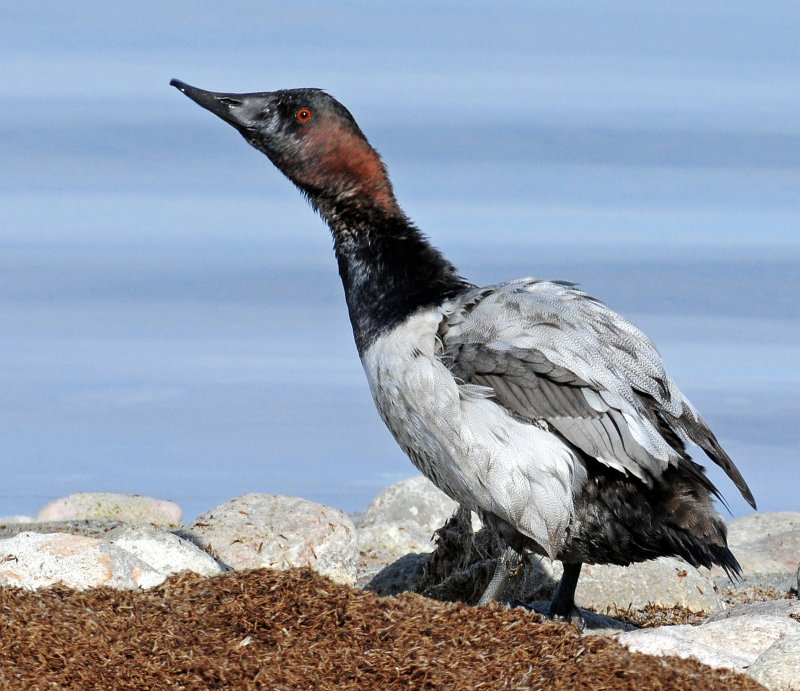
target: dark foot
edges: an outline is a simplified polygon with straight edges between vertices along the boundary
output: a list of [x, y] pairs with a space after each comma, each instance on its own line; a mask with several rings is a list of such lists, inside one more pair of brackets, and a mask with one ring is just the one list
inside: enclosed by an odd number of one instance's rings
[[580, 609], [573, 604], [571, 608], [567, 613], [553, 612], [551, 604], [550, 610], [546, 616], [550, 621], [567, 623], [575, 626], [581, 633], [585, 628], [585, 622]]
[[550, 606], [548, 616], [554, 621], [560, 621], [574, 624], [581, 632], [585, 627], [585, 623], [579, 609], [575, 606], [574, 597], [582, 565], [579, 561], [578, 563], [563, 563], [564, 571]]
[[585, 622], [580, 609], [573, 605], [570, 611], [565, 614], [552, 611], [552, 605], [547, 603], [525, 603], [519, 600], [514, 600], [508, 603], [510, 607], [522, 607], [528, 610], [542, 615], [544, 619], [551, 621], [571, 624], [577, 628], [581, 633], [585, 628]]

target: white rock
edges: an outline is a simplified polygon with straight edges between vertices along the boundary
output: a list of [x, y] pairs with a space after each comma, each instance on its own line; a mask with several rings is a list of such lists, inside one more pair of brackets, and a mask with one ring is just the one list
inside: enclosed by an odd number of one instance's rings
[[[641, 609], [649, 603], [666, 607], [679, 605], [695, 612], [713, 613], [723, 609], [723, 605], [710, 581], [697, 569], [675, 558], [663, 557], [655, 560], [633, 564], [626, 567], [611, 565], [584, 565], [576, 591], [576, 602], [579, 606], [593, 609], [604, 614], [609, 607]], [[557, 568], [556, 573], [560, 577], [561, 569]]]
[[758, 657], [748, 670], [747, 674], [766, 687], [778, 691], [800, 691], [800, 633], [791, 633], [778, 640]]
[[748, 658], [714, 647], [709, 646], [697, 641], [685, 638], [683, 628], [692, 628], [687, 626], [667, 626], [626, 632], [618, 635], [617, 640], [632, 651], [655, 656], [677, 656], [683, 658], [692, 657], [711, 667], [744, 670], [750, 662]]
[[129, 494], [103, 493], [78, 493], [53, 501], [41, 509], [36, 516], [37, 521], [97, 520], [104, 521], [119, 521], [134, 524], [149, 524], [167, 526], [178, 526], [182, 518], [182, 512], [179, 506], [171, 501]]
[[22, 532], [13, 537], [0, 540], [0, 584], [32, 589], [60, 583], [73, 588], [80, 589], [102, 586], [131, 589], [152, 587], [163, 582], [165, 576], [126, 550], [108, 543], [101, 539], [62, 533], [46, 533]]
[[366, 509], [360, 523], [360, 527], [373, 524], [394, 523], [406, 523], [418, 526], [429, 542], [430, 538], [434, 531], [442, 526], [458, 508], [458, 504], [448, 497], [423, 476], [419, 475], [396, 483], [379, 493]]
[[394, 484], [377, 495], [366, 509], [358, 528], [358, 544], [360, 550], [378, 558], [385, 565], [398, 558], [410, 553], [431, 552], [435, 546], [432, 540], [433, 533], [445, 523], [459, 506], [421, 475]]
[[199, 516], [186, 531], [199, 546], [210, 549], [224, 564], [235, 569], [268, 567], [278, 569], [308, 566], [337, 582], [352, 585], [356, 575], [356, 530], [350, 517], [339, 510], [300, 498], [282, 495], [258, 494], [247, 494], [229, 501]]
[[109, 543], [126, 550], [161, 573], [169, 575], [185, 571], [190, 571], [205, 576], [212, 576], [220, 573], [224, 570], [215, 559], [191, 542], [168, 531], [150, 526], [134, 526], [124, 525], [109, 531], [105, 538]]
[[358, 583], [364, 584], [372, 579], [378, 572], [406, 555], [431, 552], [436, 547], [432, 540], [433, 533], [445, 523], [458, 507], [457, 503], [450, 499], [423, 476], [419, 475], [393, 484], [377, 495], [366, 509], [358, 526], [358, 549], [360, 557], [358, 569]]
[[712, 667], [723, 667], [742, 672], [773, 644], [785, 635], [800, 633], [800, 624], [789, 618], [765, 615], [761, 616], [743, 616], [712, 622], [699, 626], [681, 625], [638, 630], [621, 634], [617, 637], [618, 641], [633, 651], [654, 655], [676, 655], [682, 657], [692, 657]]

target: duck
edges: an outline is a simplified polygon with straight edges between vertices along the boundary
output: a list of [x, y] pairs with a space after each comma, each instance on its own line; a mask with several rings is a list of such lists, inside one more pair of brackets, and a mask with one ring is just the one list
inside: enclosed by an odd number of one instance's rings
[[522, 278], [480, 287], [465, 279], [404, 213], [397, 200], [385, 165], [347, 108], [322, 89], [300, 88], [252, 93], [224, 93], [204, 90], [174, 79], [169, 84], [237, 130], [251, 146], [263, 153], [298, 189], [329, 227], [358, 354], [380, 417], [417, 469], [456, 503], [476, 514], [507, 545], [481, 603], [500, 598], [513, 565], [528, 553], [560, 561], [564, 570], [546, 615], [582, 626], [582, 614], [575, 604], [575, 592], [583, 564], [628, 564], [674, 555], [697, 567], [719, 566], [733, 579], [742, 571], [727, 543], [726, 525], [713, 503], [723, 497], [687, 449], [694, 445], [723, 470], [753, 509], [756, 502], [744, 478], [702, 417], [670, 377], [655, 346], [637, 327], [572, 282]]

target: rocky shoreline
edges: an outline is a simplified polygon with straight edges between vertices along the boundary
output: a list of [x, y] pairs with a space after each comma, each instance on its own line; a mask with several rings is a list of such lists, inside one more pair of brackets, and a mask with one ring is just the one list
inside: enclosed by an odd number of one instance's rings
[[[354, 516], [304, 499], [280, 495], [250, 494], [230, 500], [182, 526], [180, 508], [171, 502], [129, 495], [75, 494], [47, 505], [34, 517], [0, 518], [0, 585], [33, 590], [58, 584], [80, 590], [102, 586], [120, 589], [148, 589], [161, 585], [170, 575], [188, 571], [207, 578], [227, 571], [257, 568], [286, 569], [309, 567], [340, 585], [369, 590], [383, 596], [415, 591], [436, 599], [472, 603], [490, 574], [499, 548], [473, 515], [464, 512], [421, 476], [397, 484], [379, 494], [362, 515]], [[676, 559], [661, 559], [629, 567], [585, 566], [575, 599], [585, 609], [586, 635], [610, 635], [630, 650], [658, 656], [691, 657], [709, 666], [745, 674], [770, 689], [800, 689], [800, 512], [758, 513], [729, 523], [729, 543], [744, 569], [742, 582], [731, 584], [721, 571], [698, 570]], [[509, 586], [505, 599], [545, 602], [559, 576], [559, 564], [532, 558]]]

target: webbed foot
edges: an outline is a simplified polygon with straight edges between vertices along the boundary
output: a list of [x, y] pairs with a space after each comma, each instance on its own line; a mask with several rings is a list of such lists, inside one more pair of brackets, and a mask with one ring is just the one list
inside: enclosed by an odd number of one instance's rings
[[567, 613], [555, 612], [554, 613], [552, 603], [546, 616], [550, 620], [556, 622], [561, 622], [570, 624], [576, 627], [581, 632], [583, 632], [585, 628], [585, 621], [579, 608], [573, 604]]
[[512, 547], [507, 547], [498, 560], [495, 572], [489, 584], [478, 602], [479, 606], [485, 605], [494, 600], [500, 601], [507, 587], [511, 575], [519, 569], [523, 558]]
[[564, 563], [564, 571], [551, 603], [543, 606], [529, 605], [518, 601], [512, 602], [511, 606], [523, 606], [530, 610], [536, 611], [549, 620], [569, 623], [577, 627], [579, 631], [585, 630], [585, 622], [580, 611], [576, 606], [574, 600], [575, 591], [581, 570], [581, 563]]
[[565, 613], [554, 611], [552, 604], [544, 603], [525, 603], [519, 600], [514, 600], [508, 603], [510, 607], [522, 607], [528, 610], [542, 615], [544, 619], [551, 621], [571, 624], [577, 628], [582, 633], [585, 629], [585, 621], [579, 608], [573, 604], [570, 609]]

